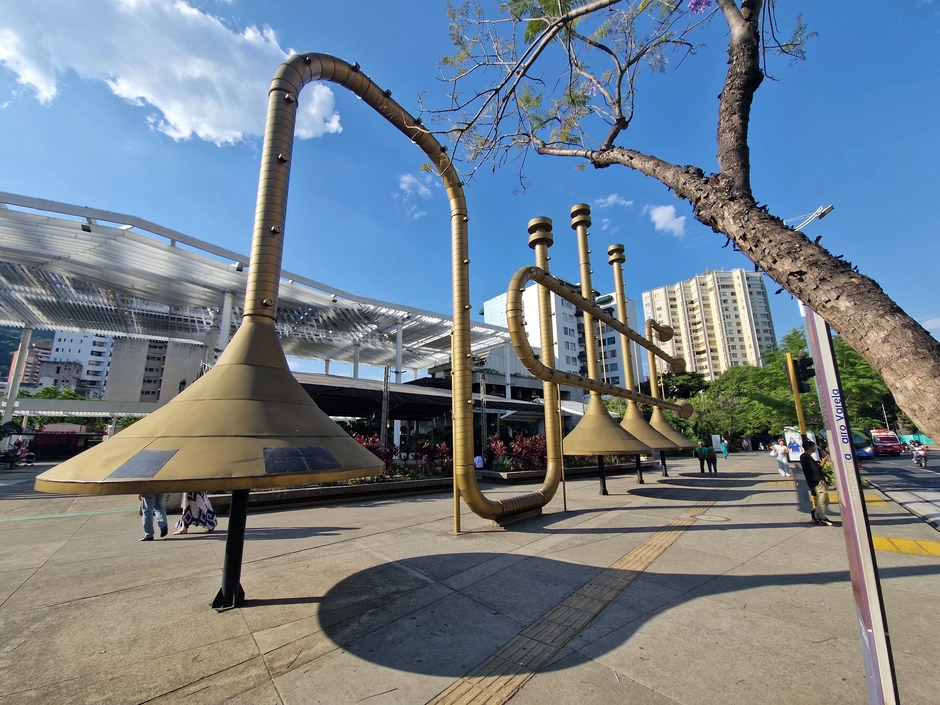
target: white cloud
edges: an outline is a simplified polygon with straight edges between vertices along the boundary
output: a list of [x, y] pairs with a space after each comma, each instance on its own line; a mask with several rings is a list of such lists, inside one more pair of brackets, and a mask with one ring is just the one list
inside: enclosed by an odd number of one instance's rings
[[422, 179], [411, 174], [404, 174], [399, 177], [399, 188], [408, 196], [417, 195], [423, 198], [430, 198], [432, 194], [428, 185], [429, 177]]
[[607, 218], [602, 218], [600, 222], [601, 230], [609, 232], [609, 234], [615, 234], [619, 230], [619, 226], [611, 226], [611, 219]]
[[625, 199], [614, 193], [606, 197], [595, 199], [594, 203], [599, 208], [605, 208], [617, 205], [624, 207], [628, 207], [633, 205], [633, 201]]
[[[51, 105], [71, 72], [84, 80], [104, 82], [115, 95], [134, 105], [149, 107], [155, 111], [145, 118], [152, 127], [179, 141], [194, 136], [217, 144], [234, 143], [246, 137], [263, 134], [269, 84], [279, 64], [289, 55], [278, 43], [273, 29], [250, 26], [236, 32], [218, 19], [181, 0], [46, 0], [38, 3], [8, 2], [0, 19], [0, 62], [41, 104]], [[303, 139], [342, 131], [332, 92], [324, 83], [313, 83], [300, 97], [295, 134]]]
[[656, 230], [665, 232], [679, 238], [684, 237], [686, 216], [677, 216], [675, 206], [670, 205], [664, 206], [646, 206], [643, 212], [648, 213], [653, 224]]
[[940, 332], [940, 317], [931, 317], [921, 322], [924, 328], [931, 332]]
[[403, 174], [399, 177], [399, 187], [400, 193], [395, 194], [395, 198], [401, 197], [401, 205], [406, 216], [412, 220], [416, 220], [428, 214], [420, 208], [410, 201], [415, 197], [425, 199], [433, 197], [432, 188], [435, 184], [430, 174]]

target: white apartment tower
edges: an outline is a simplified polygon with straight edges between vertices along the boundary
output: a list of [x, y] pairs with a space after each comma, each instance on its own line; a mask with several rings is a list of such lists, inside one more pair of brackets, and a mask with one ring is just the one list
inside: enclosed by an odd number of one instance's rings
[[[551, 291], [555, 368], [559, 370], [585, 376], [587, 372], [582, 312], [566, 300]], [[625, 380], [624, 370], [625, 357], [619, 333], [605, 324], [600, 324], [600, 330], [594, 332], [598, 339], [599, 368], [602, 381], [622, 387]], [[541, 348], [541, 328], [538, 311], [538, 286], [531, 283], [523, 293], [522, 302], [527, 338], [534, 348]], [[485, 323], [506, 327], [506, 293], [484, 302], [483, 312]], [[609, 314], [616, 315], [615, 297], [612, 293], [596, 298], [597, 304]], [[634, 380], [640, 382], [643, 362], [636, 351], [642, 349], [634, 343], [630, 343], [633, 349]], [[636, 331], [638, 320], [635, 303], [627, 298], [628, 325]], [[567, 282], [563, 282], [579, 293], [581, 287]]]
[[776, 338], [766, 288], [761, 274], [737, 269], [728, 272], [709, 270], [689, 280], [644, 292], [642, 298], [645, 317], [671, 326], [676, 331], [673, 340], [659, 345], [669, 354], [685, 358], [688, 372], [700, 372], [707, 380], [713, 380], [730, 367], [746, 365], [763, 366], [763, 352], [774, 348]]
[[[556, 369], [579, 375], [582, 362], [579, 357], [582, 347], [579, 343], [578, 325], [581, 321], [575, 306], [554, 293], [550, 292], [554, 326], [553, 337], [555, 341], [554, 353]], [[530, 283], [523, 292], [522, 303], [527, 336], [530, 344], [535, 348], [541, 348], [541, 326], [538, 308], [538, 286]], [[507, 327], [506, 308], [506, 293], [484, 302], [483, 309], [484, 320], [487, 324]], [[569, 283], [565, 283], [580, 293], [580, 289]]]
[[[113, 337], [85, 331], [56, 331], [49, 360], [53, 362], [80, 362], [81, 368], [76, 384], [75, 391], [90, 399], [101, 399], [104, 393], [113, 344]], [[57, 382], [54, 386], [60, 386]]]

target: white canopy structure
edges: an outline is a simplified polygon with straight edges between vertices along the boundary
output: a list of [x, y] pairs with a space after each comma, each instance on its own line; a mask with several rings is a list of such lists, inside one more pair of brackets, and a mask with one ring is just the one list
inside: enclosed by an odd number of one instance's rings
[[[108, 335], [193, 341], [222, 348], [241, 322], [249, 256], [222, 248], [133, 216], [0, 192], [0, 324], [51, 330], [86, 330]], [[333, 360], [380, 366], [396, 364], [396, 335], [401, 324], [401, 369], [423, 369], [449, 361], [452, 316], [365, 298], [282, 269], [276, 326], [286, 355], [293, 358]], [[472, 352], [482, 352], [509, 340], [506, 329], [476, 322], [471, 326]]]

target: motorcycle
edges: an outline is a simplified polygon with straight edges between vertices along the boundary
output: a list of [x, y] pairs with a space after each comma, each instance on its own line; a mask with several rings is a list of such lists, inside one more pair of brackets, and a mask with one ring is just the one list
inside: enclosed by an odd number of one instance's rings
[[915, 463], [921, 468], [927, 468], [927, 449], [923, 446], [919, 446], [915, 452]]

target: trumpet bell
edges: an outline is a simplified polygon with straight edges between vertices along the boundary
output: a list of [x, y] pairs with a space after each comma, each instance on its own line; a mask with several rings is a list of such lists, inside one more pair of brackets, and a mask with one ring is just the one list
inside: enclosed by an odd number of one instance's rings
[[574, 429], [563, 440], [563, 455], [631, 455], [641, 453], [651, 453], [653, 449], [622, 428], [610, 415], [599, 395], [592, 393], [584, 416]]
[[248, 315], [215, 366], [163, 407], [109, 439], [38, 476], [35, 484], [38, 491], [86, 494], [151, 494], [167, 492], [210, 491], [268, 488], [325, 482], [379, 474], [383, 463], [352, 438], [315, 404], [290, 372], [273, 323]]
[[681, 448], [678, 444], [658, 431], [645, 420], [639, 407], [635, 402], [628, 400], [623, 420], [620, 425], [623, 429], [654, 450], [675, 450]]
[[655, 430], [677, 445], [681, 449], [690, 449], [696, 447], [696, 443], [692, 441], [671, 427], [664, 417], [661, 407], [653, 407], [651, 418], [649, 423]]

